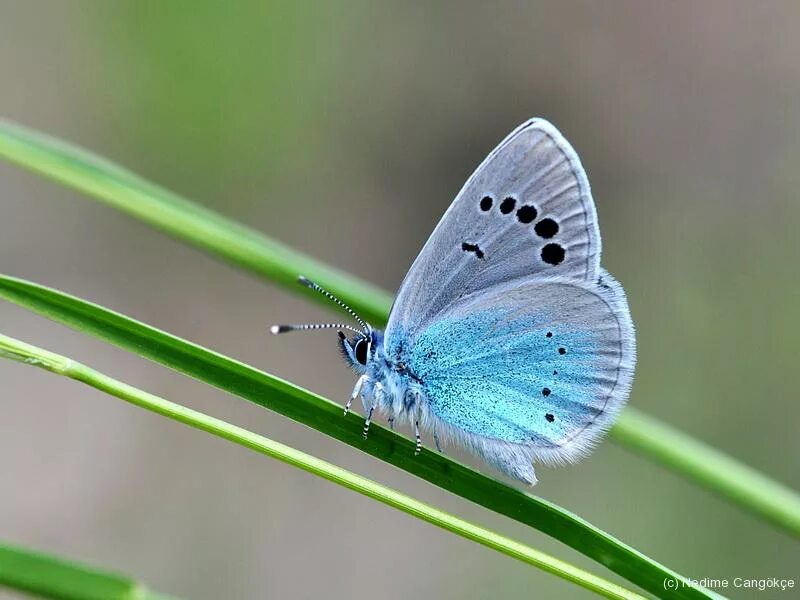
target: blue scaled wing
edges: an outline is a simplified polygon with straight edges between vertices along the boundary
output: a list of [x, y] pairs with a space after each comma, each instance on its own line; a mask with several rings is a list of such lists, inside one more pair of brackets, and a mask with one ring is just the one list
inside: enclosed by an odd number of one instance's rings
[[550, 463], [572, 462], [587, 453], [609, 426], [627, 399], [635, 361], [633, 328], [622, 288], [608, 275], [602, 272], [598, 283], [576, 282], [566, 279], [510, 281], [465, 297], [442, 313], [436, 321], [392, 350], [405, 358], [409, 368], [421, 382], [427, 404], [429, 422], [439, 433], [465, 444], [505, 473], [529, 483], [536, 481], [531, 461]]

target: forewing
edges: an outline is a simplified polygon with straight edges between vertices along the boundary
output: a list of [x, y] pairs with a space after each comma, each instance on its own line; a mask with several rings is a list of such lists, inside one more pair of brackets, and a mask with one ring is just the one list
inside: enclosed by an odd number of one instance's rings
[[398, 293], [387, 327], [387, 340], [414, 332], [427, 326], [441, 312], [464, 296], [519, 277], [558, 277], [579, 281], [596, 281], [599, 275], [600, 241], [595, 210], [586, 175], [574, 150], [551, 124], [541, 119], [533, 119], [516, 129], [488, 156], [469, 179], [441, 220], [409, 271]]
[[[628, 397], [635, 361], [635, 345], [632, 324], [623, 290], [608, 274], [601, 273], [598, 284], [560, 279], [544, 282], [533, 279], [511, 285], [500, 285], [469, 296], [447, 310], [436, 322], [422, 331], [404, 352], [410, 369], [421, 382], [433, 417], [442, 428], [475, 444], [475, 439], [522, 445], [531, 449], [530, 457], [546, 462], [572, 461], [585, 454], [608, 427]], [[518, 465], [498, 465], [510, 472]], [[497, 465], [498, 457], [486, 456]]]

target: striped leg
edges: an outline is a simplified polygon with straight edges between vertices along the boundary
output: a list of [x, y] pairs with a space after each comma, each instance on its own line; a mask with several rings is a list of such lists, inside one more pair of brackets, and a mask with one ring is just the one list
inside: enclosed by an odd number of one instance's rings
[[358, 396], [362, 388], [364, 383], [367, 379], [367, 375], [362, 375], [357, 381], [354, 387], [350, 397], [345, 406], [344, 411], [345, 416], [349, 413], [351, 406], [353, 402]]
[[362, 437], [366, 440], [368, 436], [368, 432], [371, 422], [371, 420], [375, 407], [379, 404], [383, 397], [383, 387], [378, 383], [376, 383], [373, 392], [373, 396], [364, 425]]
[[369, 409], [364, 425], [362, 435], [364, 440], [367, 440], [368, 436], [368, 432], [371, 422], [371, 418], [374, 410], [374, 406]]
[[417, 456], [420, 454], [422, 448], [422, 444], [420, 432], [419, 428], [420, 414], [421, 411], [419, 402], [419, 398], [417, 395], [417, 408], [414, 425], [415, 434], [416, 442], [414, 455]]

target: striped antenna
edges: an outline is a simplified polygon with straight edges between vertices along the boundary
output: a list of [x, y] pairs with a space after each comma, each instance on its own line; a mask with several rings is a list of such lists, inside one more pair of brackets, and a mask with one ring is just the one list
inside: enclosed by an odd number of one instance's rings
[[350, 330], [360, 335], [363, 335], [361, 331], [349, 325], [337, 323], [319, 323], [315, 324], [284, 324], [271, 326], [270, 331], [274, 335], [276, 335], [293, 331], [301, 331], [327, 329], [333, 328]]
[[365, 321], [356, 314], [354, 310], [322, 287], [303, 276], [299, 276], [298, 282], [303, 285], [323, 295], [338, 305], [354, 318], [362, 327], [364, 335], [369, 335], [370, 328]]

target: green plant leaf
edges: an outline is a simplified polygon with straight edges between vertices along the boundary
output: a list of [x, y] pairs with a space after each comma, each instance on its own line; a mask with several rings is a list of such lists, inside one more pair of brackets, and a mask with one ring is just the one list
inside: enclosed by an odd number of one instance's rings
[[61, 600], [168, 600], [169, 597], [152, 592], [137, 582], [123, 576], [102, 571], [54, 556], [0, 543], [0, 586], [35, 595], [41, 598]]
[[699, 441], [684, 433], [628, 406], [610, 433], [615, 441], [693, 479], [718, 494], [758, 515], [789, 533], [800, 538], [800, 494], [758, 471]]
[[[292, 249], [254, 230], [198, 205], [148, 181], [108, 160], [64, 142], [9, 122], [0, 121], [0, 157], [82, 191], [96, 199], [210, 253], [319, 302], [325, 302], [321, 296], [296, 283], [297, 276], [302, 274], [314, 280], [334, 293], [374, 325], [384, 325], [391, 305], [391, 294]], [[800, 496], [794, 491], [757, 471], [655, 419], [628, 406], [611, 432], [612, 439], [643, 455], [655, 460], [796, 536], [800, 536]]]
[[[13, 338], [0, 334], [0, 356], [35, 366], [79, 381], [137, 406], [279, 460], [400, 510], [415, 517], [557, 576], [608, 598], [627, 600], [646, 600], [642, 596], [556, 558], [423, 503], [397, 491], [290, 447], [221, 420], [140, 390], [66, 357], [42, 349]], [[102, 597], [112, 599], [119, 597], [108, 595]], [[32, 565], [23, 564], [18, 566], [24, 568]], [[48, 580], [55, 583], [57, 579], [52, 577]], [[0, 569], [3, 556], [0, 552]]]
[[237, 361], [201, 347], [109, 310], [54, 290], [15, 278], [0, 275], [0, 297], [37, 312], [51, 319], [92, 335], [300, 422], [460, 496], [552, 536], [646, 590], [662, 597], [687, 598], [713, 597], [710, 592], [692, 587], [664, 590], [664, 580], [681, 578], [676, 573], [563, 508], [483, 475], [436, 452], [426, 449], [418, 456], [414, 457], [414, 443], [389, 429], [375, 425], [367, 442], [361, 438], [363, 419], [353, 414], [343, 417], [341, 406], [292, 384]]
[[321, 296], [295, 283], [299, 273], [344, 296], [364, 318], [377, 325], [384, 322], [391, 303], [391, 296], [379, 288], [350, 276], [286, 246], [252, 229], [185, 199], [166, 189], [151, 183], [118, 165], [85, 150], [0, 119], [0, 156], [84, 192], [90, 196], [178, 238], [193, 244], [236, 265], [319, 301]]

